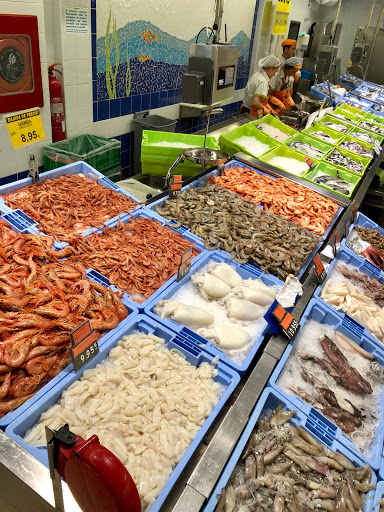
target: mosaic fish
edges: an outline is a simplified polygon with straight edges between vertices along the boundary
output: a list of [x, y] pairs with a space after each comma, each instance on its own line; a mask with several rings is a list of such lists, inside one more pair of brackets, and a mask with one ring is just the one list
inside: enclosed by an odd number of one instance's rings
[[243, 51], [245, 51], [247, 46], [247, 43], [245, 43], [241, 46], [243, 46]]
[[156, 36], [151, 30], [148, 30], [144, 32], [141, 32], [141, 37], [147, 44], [156, 41], [158, 44], [159, 42], [159, 32]]
[[142, 63], [150, 59], [150, 55], [147, 55], [144, 53], [142, 54], [138, 57], [138, 60]]

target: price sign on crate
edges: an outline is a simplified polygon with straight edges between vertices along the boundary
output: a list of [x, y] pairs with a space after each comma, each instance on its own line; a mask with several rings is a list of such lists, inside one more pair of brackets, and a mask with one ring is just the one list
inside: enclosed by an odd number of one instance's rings
[[193, 252], [193, 248], [191, 247], [185, 251], [181, 256], [181, 259], [177, 275], [177, 282], [178, 282], [186, 276], [190, 271]]
[[308, 157], [305, 157], [305, 161], [312, 171], [315, 168], [316, 166], [312, 160]]
[[169, 191], [169, 198], [171, 199], [176, 198], [179, 193], [180, 193], [182, 186], [182, 176], [180, 175], [174, 175], [172, 181]]
[[275, 334], [278, 334], [280, 330], [289, 340], [294, 339], [296, 335], [300, 328], [299, 324], [288, 311], [287, 311], [275, 300], [267, 312], [264, 317], [272, 328]]
[[33, 143], [43, 141], [46, 137], [44, 127], [39, 108], [32, 109], [4, 116], [7, 128], [13, 148], [17, 149]]
[[340, 247], [340, 233], [337, 229], [335, 232], [335, 256], [338, 251]]
[[320, 258], [319, 254], [316, 254], [316, 255], [313, 261], [315, 267], [317, 279], [321, 285], [325, 280], [327, 276], [327, 274], [325, 270], [324, 265]]
[[92, 329], [89, 321], [86, 321], [76, 329], [70, 333], [70, 340], [72, 345], [71, 350], [72, 361], [76, 372], [78, 371], [96, 355], [99, 353], [99, 349], [96, 332]]
[[350, 221], [347, 221], [345, 225], [345, 237], [348, 237], [350, 225], [351, 224]]
[[355, 219], [357, 212], [357, 205], [355, 200], [354, 199], [352, 203], [352, 208], [353, 216]]

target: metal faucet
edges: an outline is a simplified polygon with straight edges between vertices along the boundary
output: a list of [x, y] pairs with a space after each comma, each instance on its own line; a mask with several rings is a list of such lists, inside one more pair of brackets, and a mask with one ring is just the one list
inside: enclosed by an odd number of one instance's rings
[[179, 163], [183, 163], [185, 158], [186, 157], [182, 154], [180, 154], [172, 165], [169, 169], [166, 176], [164, 190], [168, 189], [170, 186], [170, 184], [171, 178], [175, 169]]

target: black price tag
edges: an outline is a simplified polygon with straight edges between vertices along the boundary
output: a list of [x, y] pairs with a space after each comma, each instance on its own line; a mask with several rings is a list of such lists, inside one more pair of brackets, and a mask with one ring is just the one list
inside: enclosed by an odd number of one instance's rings
[[327, 276], [327, 274], [325, 270], [324, 265], [320, 258], [319, 254], [316, 254], [316, 255], [313, 261], [315, 267], [317, 278], [320, 284], [322, 284], [325, 280]]
[[349, 234], [349, 232], [350, 224], [351, 224], [350, 221], [347, 221], [345, 225], [345, 236], [346, 238]]
[[279, 304], [278, 304], [272, 312], [272, 316], [274, 320], [280, 329], [286, 337], [290, 340], [294, 339], [296, 335], [300, 328], [299, 323], [294, 319], [292, 315], [288, 312]]
[[340, 247], [340, 233], [337, 229], [335, 232], [335, 256], [338, 251]]
[[193, 248], [191, 247], [185, 251], [181, 256], [181, 260], [179, 266], [177, 276], [177, 282], [178, 282], [184, 278], [190, 271], [193, 252]]
[[316, 164], [314, 164], [314, 163], [309, 157], [305, 157], [305, 161], [310, 168], [311, 169], [313, 170], [316, 166]]
[[174, 176], [173, 177], [172, 182], [169, 189], [169, 198], [172, 199], [177, 197], [181, 190], [182, 186], [182, 176], [180, 175], [176, 175]]
[[89, 321], [86, 321], [76, 329], [70, 333], [70, 340], [72, 345], [71, 350], [72, 361], [76, 372], [78, 371], [96, 355], [99, 353], [99, 349], [96, 332], [92, 330], [91, 326]]

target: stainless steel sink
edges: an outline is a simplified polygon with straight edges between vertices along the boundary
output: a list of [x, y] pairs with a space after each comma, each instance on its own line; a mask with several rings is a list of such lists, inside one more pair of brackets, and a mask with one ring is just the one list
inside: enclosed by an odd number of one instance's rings
[[165, 177], [156, 175], [147, 175], [139, 174], [141, 175], [132, 176], [132, 178], [138, 181], [143, 184], [144, 184], [153, 189], [159, 193], [164, 191], [165, 183]]

